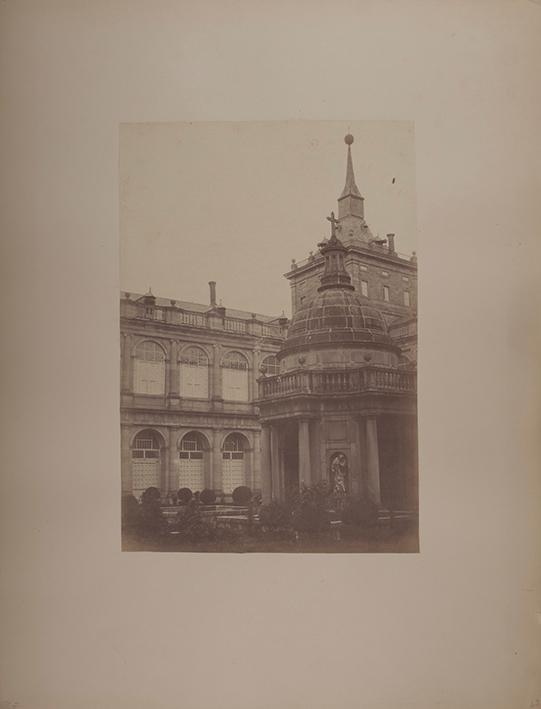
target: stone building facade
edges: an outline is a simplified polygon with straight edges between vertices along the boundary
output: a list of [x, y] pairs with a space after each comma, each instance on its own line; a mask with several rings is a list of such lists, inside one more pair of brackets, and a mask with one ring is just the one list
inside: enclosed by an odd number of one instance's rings
[[285, 273], [292, 289], [292, 320], [229, 309], [217, 304], [215, 283], [211, 281], [208, 305], [158, 298], [151, 294], [121, 294], [121, 392], [122, 492], [139, 496], [150, 485], [159, 488], [163, 497], [185, 486], [194, 491], [210, 488], [227, 498], [238, 485], [247, 485], [266, 499], [285, 499], [289, 489], [324, 479], [333, 482], [340, 471], [347, 493], [365, 494], [384, 507], [417, 507], [416, 353], [417, 263], [415, 254], [407, 258], [396, 253], [394, 234], [383, 240], [374, 237], [364, 218], [364, 200], [355, 182], [351, 152], [352, 136], [347, 136], [346, 185], [338, 200], [338, 219], [331, 213], [331, 237], [318, 245], [320, 249]]
[[144, 295], [123, 293], [120, 302], [121, 354], [121, 389], [122, 491], [139, 497], [147, 487], [156, 486], [164, 495], [184, 487], [197, 491], [209, 488], [229, 496], [237, 485], [247, 485], [254, 489], [260, 489], [260, 425], [255, 402], [261, 366], [272, 373], [276, 368], [276, 355], [284, 338], [287, 320], [233, 310], [217, 305], [215, 283], [210, 282], [210, 303], [206, 305], [157, 298], [150, 292]]

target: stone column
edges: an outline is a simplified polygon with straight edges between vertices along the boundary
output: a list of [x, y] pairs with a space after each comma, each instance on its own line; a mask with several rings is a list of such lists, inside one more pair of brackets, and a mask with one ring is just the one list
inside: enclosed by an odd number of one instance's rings
[[130, 443], [132, 432], [130, 428], [126, 426], [121, 426], [121, 468], [122, 494], [132, 494], [132, 467], [131, 448]]
[[212, 442], [212, 449], [210, 453], [211, 457], [210, 478], [208, 484], [210, 488], [216, 491], [223, 490], [222, 477], [222, 473], [223, 463], [221, 447], [222, 429], [217, 429], [213, 431]]
[[169, 432], [169, 448], [168, 471], [166, 482], [166, 486], [165, 493], [178, 491], [179, 453], [177, 444], [179, 435], [179, 431], [175, 428], [171, 428]]
[[261, 458], [260, 454], [261, 448], [261, 435], [260, 431], [253, 431], [251, 436], [252, 444], [250, 457], [251, 467], [250, 472], [251, 480], [250, 485], [253, 491], [261, 488], [260, 475], [260, 464]]
[[298, 424], [298, 443], [299, 465], [299, 486], [302, 486], [303, 482], [307, 487], [311, 485], [310, 447], [309, 426], [309, 420], [300, 420]]
[[272, 498], [272, 482], [271, 478], [272, 474], [271, 457], [271, 437], [270, 426], [266, 425], [263, 425], [261, 435], [261, 493], [263, 502], [268, 503]]
[[161, 448], [160, 453], [160, 491], [162, 498], [165, 496], [168, 490], [169, 468], [170, 458], [170, 448], [168, 443]]
[[133, 394], [135, 389], [134, 384], [134, 379], [135, 359], [136, 357], [134, 348], [133, 337], [130, 335], [127, 356], [127, 364], [128, 370], [127, 375], [128, 383], [128, 387], [127, 391], [131, 394]]
[[129, 334], [123, 334], [121, 344], [122, 348], [121, 353], [121, 384], [123, 393], [130, 393], [132, 390], [132, 382], [130, 377], [131, 367], [132, 336]]
[[319, 450], [320, 468], [321, 480], [329, 480], [330, 476], [328, 467], [327, 462], [327, 445], [325, 433], [326, 433], [326, 429], [325, 424], [323, 419], [321, 419], [318, 426], [319, 428]]
[[166, 399], [169, 397], [170, 387], [170, 351], [165, 359], [165, 374], [164, 391], [164, 395]]
[[222, 386], [221, 369], [220, 363], [221, 361], [222, 349], [220, 344], [213, 344], [213, 352], [214, 352], [212, 365], [211, 386], [211, 398], [214, 400], [223, 400]]
[[366, 449], [367, 471], [367, 489], [372, 500], [377, 504], [381, 504], [380, 485], [379, 458], [378, 444], [377, 421], [376, 417], [368, 417], [366, 420]]
[[179, 399], [179, 377], [178, 354], [178, 343], [174, 340], [170, 340], [170, 347], [169, 370], [169, 387], [168, 394], [169, 398], [175, 399]]
[[273, 501], [281, 499], [281, 464], [279, 440], [279, 433], [276, 427], [272, 426], [270, 430], [271, 468], [271, 493]]
[[259, 395], [258, 386], [259, 368], [261, 357], [259, 349], [255, 348], [252, 355], [252, 369], [250, 381], [250, 401], [257, 399]]
[[349, 426], [351, 442], [350, 451], [350, 463], [349, 476], [350, 492], [355, 495], [362, 494], [362, 452], [360, 422], [358, 418], [351, 418]]

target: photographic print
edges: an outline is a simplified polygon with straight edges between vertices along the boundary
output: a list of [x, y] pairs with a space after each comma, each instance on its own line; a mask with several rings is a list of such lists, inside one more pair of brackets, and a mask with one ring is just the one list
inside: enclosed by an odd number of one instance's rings
[[121, 407], [122, 535], [124, 551], [275, 552], [419, 552], [418, 527], [417, 376], [417, 273], [413, 123], [405, 122], [296, 122], [129, 124], [120, 126], [121, 358]]

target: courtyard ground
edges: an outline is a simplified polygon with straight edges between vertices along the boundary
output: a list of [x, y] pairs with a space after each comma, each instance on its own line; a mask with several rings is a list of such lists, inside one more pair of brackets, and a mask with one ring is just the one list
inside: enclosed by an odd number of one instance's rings
[[145, 538], [127, 533], [122, 534], [122, 551], [170, 552], [215, 553], [415, 553], [419, 552], [418, 528], [416, 524], [410, 524], [402, 530], [384, 528], [368, 532], [360, 530], [342, 530], [341, 540], [334, 539], [328, 534], [302, 534], [298, 541], [292, 538], [271, 538], [264, 535], [256, 536], [243, 535], [233, 539], [190, 541], [178, 535], [169, 534], [156, 538]]

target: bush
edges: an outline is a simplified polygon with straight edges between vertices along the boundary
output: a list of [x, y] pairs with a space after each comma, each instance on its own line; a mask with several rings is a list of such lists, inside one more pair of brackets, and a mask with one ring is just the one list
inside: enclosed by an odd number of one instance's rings
[[245, 505], [249, 503], [251, 499], [252, 495], [251, 489], [246, 486], [239, 486], [234, 490], [232, 495], [233, 501], [236, 505]]
[[378, 506], [366, 497], [348, 499], [342, 513], [342, 521], [346, 524], [363, 528], [374, 527], [378, 521]]
[[179, 513], [177, 524], [177, 530], [187, 539], [194, 542], [210, 540], [214, 539], [216, 535], [215, 521], [203, 518], [196, 504], [193, 506], [188, 506], [184, 514]]
[[216, 495], [214, 491], [210, 489], [204, 489], [200, 495], [200, 500], [203, 505], [211, 505], [215, 504], [216, 500]]
[[292, 512], [290, 506], [276, 501], [261, 506], [259, 510], [259, 518], [261, 526], [266, 527], [273, 530], [290, 528], [292, 523]]
[[293, 512], [293, 526], [296, 531], [311, 532], [320, 532], [330, 528], [330, 522], [328, 512], [323, 508], [307, 504], [303, 504]]
[[188, 488], [185, 487], [178, 490], [177, 499], [180, 504], [188, 504], [193, 496], [192, 491]]
[[160, 506], [160, 492], [155, 488], [148, 488], [143, 494], [140, 508], [140, 512], [137, 524], [137, 530], [144, 536], [155, 536], [165, 531], [167, 525]]
[[303, 485], [299, 492], [294, 504], [293, 515], [293, 526], [296, 531], [311, 532], [320, 532], [329, 528], [330, 524], [329, 509], [332, 505], [331, 489], [327, 481], [321, 481], [311, 486]]

